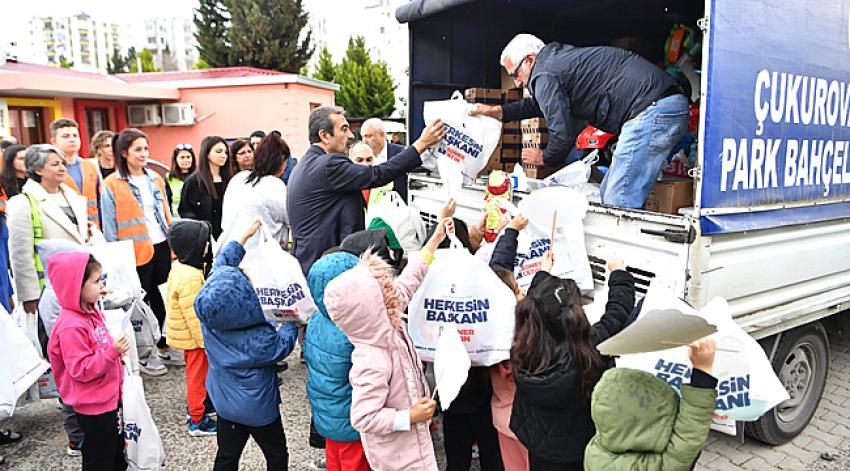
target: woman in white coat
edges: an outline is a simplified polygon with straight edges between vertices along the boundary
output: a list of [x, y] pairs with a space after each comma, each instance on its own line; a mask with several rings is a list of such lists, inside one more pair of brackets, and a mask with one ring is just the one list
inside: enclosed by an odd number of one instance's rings
[[[25, 155], [25, 167], [28, 178], [20, 193], [9, 200], [7, 208], [9, 232], [10, 263], [18, 301], [23, 303], [24, 311], [34, 314], [38, 308], [47, 267], [43, 265], [37, 254], [36, 247], [39, 242], [50, 240], [62, 240], [82, 246], [88, 244], [89, 234], [86, 199], [64, 183], [67, 173], [64, 156], [58, 148], [52, 145], [43, 144], [30, 146]], [[63, 405], [62, 413], [66, 432], [68, 436], [68, 455], [79, 455], [84, 437], [73, 410], [68, 405]], [[58, 310], [42, 308], [40, 315], [48, 334], [52, 329]]]
[[[9, 200], [7, 208], [9, 231], [10, 260], [18, 301], [23, 302], [26, 312], [36, 312], [46, 267], [36, 260], [36, 245], [39, 241], [59, 238], [82, 245], [87, 243], [89, 234], [86, 211], [86, 200], [63, 182], [67, 174], [64, 157], [59, 149], [51, 145], [32, 145], [27, 151], [25, 157], [26, 172], [29, 179], [23, 187], [21, 193]], [[41, 226], [41, 235], [35, 233], [39, 222]]]
[[[230, 181], [224, 197], [222, 212], [222, 235], [217, 245], [222, 248], [229, 240], [236, 240], [255, 219], [259, 218], [271, 235], [284, 249], [288, 249], [289, 237], [289, 226], [286, 208], [286, 186], [281, 178], [290, 155], [289, 147], [277, 131], [268, 134], [261, 142], [254, 153], [254, 165], [252, 169], [239, 172]], [[244, 245], [247, 251], [256, 246], [260, 237], [254, 237]]]

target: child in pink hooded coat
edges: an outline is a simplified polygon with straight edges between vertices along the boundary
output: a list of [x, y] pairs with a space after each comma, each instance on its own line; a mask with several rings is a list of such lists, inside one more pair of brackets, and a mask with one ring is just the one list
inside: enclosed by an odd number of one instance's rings
[[430, 397], [420, 360], [400, 316], [421, 284], [438, 245], [452, 229], [452, 223], [444, 220], [423, 249], [420, 257], [414, 257], [400, 275], [394, 279], [391, 267], [377, 255], [367, 252], [359, 264], [331, 281], [326, 288], [324, 302], [332, 320], [347, 336], [353, 345], [352, 366], [349, 376], [352, 386], [351, 423], [360, 434], [363, 448], [373, 471], [434, 471], [438, 470], [428, 425], [437, 404]]
[[125, 335], [114, 341], [106, 329], [104, 316], [95, 306], [102, 292], [101, 265], [88, 252], [59, 252], [48, 258], [48, 274], [58, 301], [62, 308], [48, 343], [48, 354], [57, 387], [64, 403], [73, 407], [85, 436], [82, 448], [82, 470], [110, 471], [125, 470], [127, 466], [123, 453], [124, 441], [118, 421], [118, 410], [123, 374], [120, 357], [129, 349], [129, 342]]

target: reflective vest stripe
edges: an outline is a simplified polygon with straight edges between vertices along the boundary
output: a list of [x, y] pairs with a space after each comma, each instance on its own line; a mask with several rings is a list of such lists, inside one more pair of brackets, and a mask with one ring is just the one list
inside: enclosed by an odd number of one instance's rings
[[[154, 248], [150, 238], [143, 208], [134, 194], [127, 180], [121, 178], [118, 173], [110, 175], [104, 182], [105, 190], [113, 193], [115, 204], [115, 214], [118, 240], [133, 240], [137, 266], [145, 265], [153, 258]], [[162, 210], [166, 220], [166, 224], [170, 224], [170, 219], [166, 201], [164, 184], [161, 178], [154, 176], [154, 182], [163, 196]], [[147, 191], [144, 187], [141, 191]]]
[[37, 275], [40, 289], [44, 290], [45, 278], [44, 268], [37, 249], [38, 245], [44, 238], [44, 230], [40, 215], [40, 209], [38, 201], [35, 197], [26, 192], [23, 192], [28, 201], [30, 210], [33, 230], [34, 260], [34, 265]]
[[117, 222], [117, 229], [126, 229], [136, 225], [142, 224], [146, 224], [146, 221], [144, 217], [139, 218], [134, 218]]

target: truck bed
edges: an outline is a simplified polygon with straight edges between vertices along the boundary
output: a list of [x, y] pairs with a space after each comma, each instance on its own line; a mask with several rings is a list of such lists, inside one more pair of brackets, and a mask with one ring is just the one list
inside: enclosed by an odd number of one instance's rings
[[[638, 295], [643, 295], [651, 279], [657, 279], [695, 307], [700, 307], [717, 295], [726, 298], [738, 323], [755, 338], [762, 338], [825, 317], [850, 306], [850, 218], [824, 222], [709, 236], [700, 235], [697, 222], [688, 210], [676, 215], [609, 207], [591, 202], [584, 223], [586, 247], [594, 274], [596, 290], [602, 287], [606, 262], [614, 257], [624, 259], [628, 269], [636, 278]], [[422, 176], [410, 176], [410, 195], [411, 207], [416, 208], [428, 226], [435, 224], [437, 212], [446, 198], [439, 179]], [[472, 225], [480, 220], [484, 205], [484, 187], [480, 185], [464, 186], [458, 201], [457, 217]], [[524, 194], [516, 191], [513, 202], [521, 200]]]

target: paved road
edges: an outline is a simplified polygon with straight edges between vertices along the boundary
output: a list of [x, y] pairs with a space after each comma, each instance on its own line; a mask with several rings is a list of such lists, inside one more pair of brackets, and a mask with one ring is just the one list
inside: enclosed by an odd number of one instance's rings
[[[696, 470], [831, 470], [850, 469], [850, 335], [830, 337], [832, 360], [829, 378], [824, 397], [813, 421], [803, 433], [790, 443], [777, 447], [768, 447], [751, 440], [741, 444], [734, 438], [712, 432]], [[186, 433], [184, 368], [174, 368], [164, 377], [146, 379], [145, 388], [149, 404], [162, 434], [168, 460], [168, 470], [211, 470], [216, 448], [215, 438], [192, 438]], [[1, 424], [23, 433], [25, 437], [20, 443], [0, 448], [0, 453], [7, 458], [3, 469], [26, 470], [79, 470], [80, 460], [65, 455], [65, 438], [56, 402], [47, 400], [18, 409], [12, 419]], [[289, 360], [290, 368], [284, 375], [284, 382], [281, 388], [283, 399], [281, 409], [290, 452], [290, 470], [306, 469], [304, 464], [323, 455], [322, 451], [310, 448], [307, 443], [308, 427], [307, 401], [305, 393], [306, 369], [297, 361], [297, 349]], [[250, 440], [241, 462], [242, 470], [264, 470], [265, 466], [260, 449]], [[828, 462], [819, 457], [826, 452], [834, 459]]]

